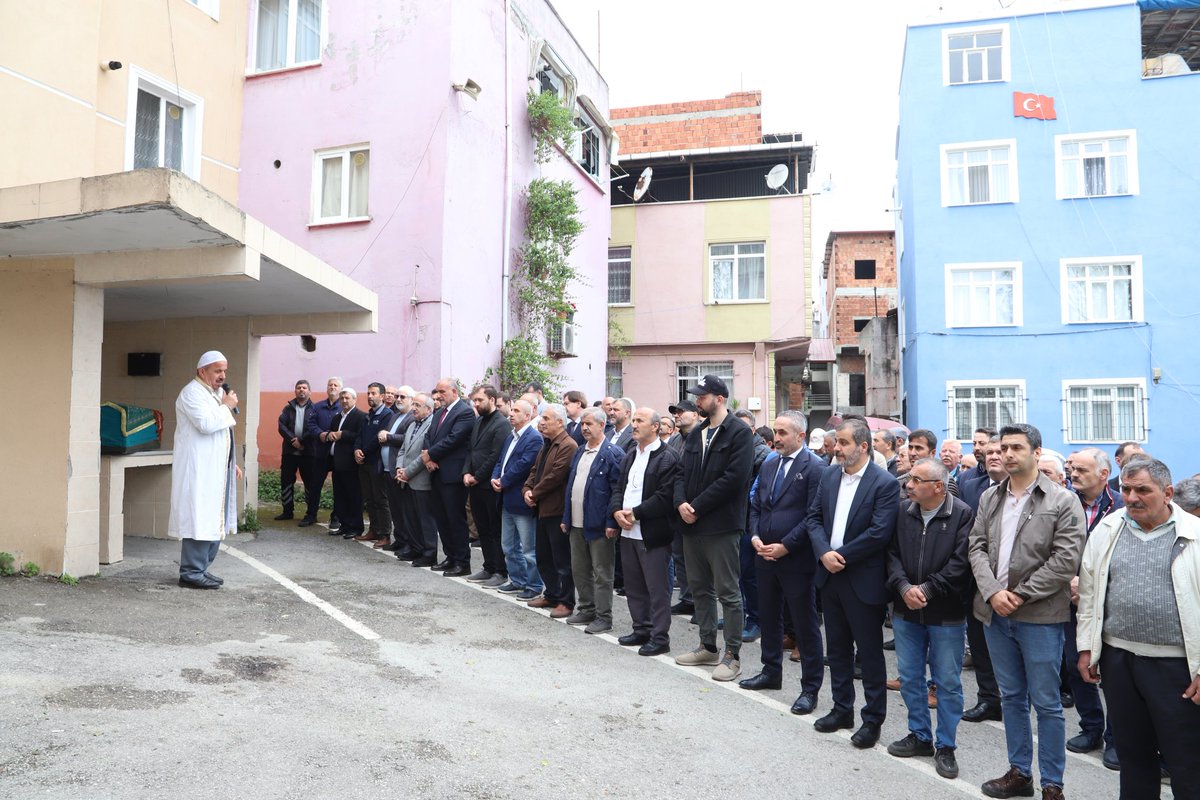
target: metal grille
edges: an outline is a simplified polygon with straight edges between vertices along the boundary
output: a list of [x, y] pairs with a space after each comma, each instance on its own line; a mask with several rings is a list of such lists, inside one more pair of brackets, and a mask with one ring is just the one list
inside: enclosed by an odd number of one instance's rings
[[1024, 396], [1018, 384], [1001, 384], [992, 386], [957, 386], [951, 388], [948, 399], [950, 410], [950, 425], [947, 438], [962, 440], [971, 440], [975, 428], [984, 427], [996, 429], [1008, 424], [1024, 421]]
[[1144, 393], [1138, 384], [1113, 384], [1109, 385], [1084, 385], [1068, 386], [1064, 401], [1067, 406], [1067, 440], [1074, 442], [1116, 442], [1145, 440], [1146, 422]]
[[608, 249], [608, 304], [631, 304], [631, 247], [619, 247]]
[[695, 385], [700, 378], [709, 374], [715, 375], [725, 381], [729, 390], [729, 396], [731, 400], [735, 398], [733, 365], [733, 361], [706, 361], [704, 362], [677, 362], [677, 400], [691, 399], [687, 393], [688, 388]]

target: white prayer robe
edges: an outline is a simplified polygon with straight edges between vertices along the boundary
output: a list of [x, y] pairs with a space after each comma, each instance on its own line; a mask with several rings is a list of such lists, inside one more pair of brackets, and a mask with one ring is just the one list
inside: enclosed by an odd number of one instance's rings
[[213, 390], [196, 377], [183, 388], [176, 401], [176, 427], [173, 450], [171, 505], [168, 534], [173, 537], [217, 542], [236, 530], [237, 523], [234, 461], [232, 457], [232, 429], [237, 423], [229, 407], [221, 402], [223, 390]]

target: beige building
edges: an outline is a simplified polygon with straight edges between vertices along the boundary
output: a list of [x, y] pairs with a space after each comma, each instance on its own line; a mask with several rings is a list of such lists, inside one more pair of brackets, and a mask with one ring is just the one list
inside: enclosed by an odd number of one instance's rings
[[[247, 475], [239, 489], [239, 508], [257, 492], [258, 349], [262, 337], [376, 330], [376, 296], [245, 214], [237, 205], [248, 10], [246, 0], [132, 0], [109, 4], [78, 1], [42, 4], [0, 3], [0, 106], [8, 123], [0, 127], [0, 340], [11, 384], [33, 411], [4, 436], [13, 469], [2, 485], [6, 524], [0, 530], [0, 549], [55, 574], [89, 575], [101, 564], [120, 560], [122, 534], [165, 535], [175, 399], [202, 351], [220, 348], [230, 359], [229, 381], [243, 399], [236, 440]], [[136, 455], [101, 456], [99, 437], [100, 404], [106, 400], [157, 408], [165, 414], [161, 451]], [[160, 375], [132, 376], [128, 367], [129, 353], [157, 353]]]

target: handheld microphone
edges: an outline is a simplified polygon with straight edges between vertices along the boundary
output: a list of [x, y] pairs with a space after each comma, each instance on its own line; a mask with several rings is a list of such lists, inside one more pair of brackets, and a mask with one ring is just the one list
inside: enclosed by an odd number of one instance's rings
[[[227, 393], [231, 392], [231, 387], [227, 382], [222, 385], [223, 392]], [[241, 410], [237, 407], [235, 407], [231, 410], [234, 415], [239, 415]]]

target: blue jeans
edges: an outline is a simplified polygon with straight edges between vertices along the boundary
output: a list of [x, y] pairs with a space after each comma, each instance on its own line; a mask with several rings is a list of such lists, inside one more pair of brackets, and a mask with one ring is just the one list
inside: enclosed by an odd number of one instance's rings
[[1060, 692], [1060, 669], [1064, 644], [1064, 627], [1062, 623], [1052, 624], [1023, 623], [994, 614], [990, 625], [985, 625], [985, 635], [1000, 690], [1009, 762], [1024, 775], [1032, 776], [1033, 745], [1029, 711], [1031, 703], [1037, 716], [1038, 758], [1041, 786], [1062, 786], [1066, 760], [1065, 721]]
[[536, 564], [536, 517], [513, 514], [506, 510], [502, 512], [501, 542], [510, 581], [516, 586], [540, 592], [544, 588]]
[[925, 678], [925, 667], [928, 662], [937, 691], [937, 715], [936, 748], [956, 748], [956, 731], [962, 716], [964, 704], [961, 677], [966, 623], [955, 625], [925, 625], [906, 621], [893, 614], [893, 628], [902, 697], [908, 709], [908, 730], [924, 742], [934, 741], [928, 704], [928, 690]]

